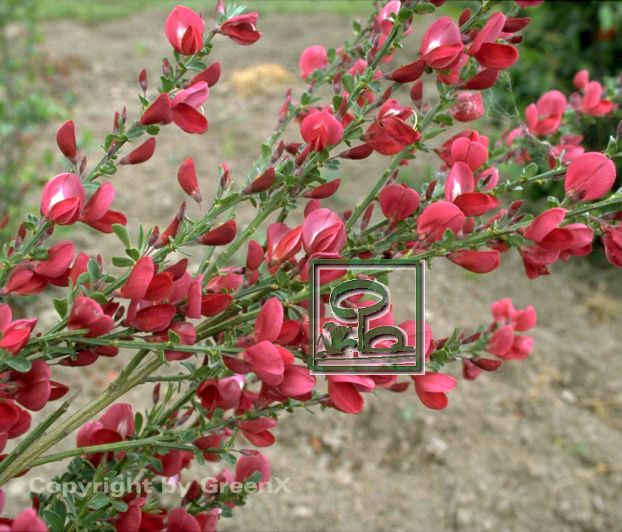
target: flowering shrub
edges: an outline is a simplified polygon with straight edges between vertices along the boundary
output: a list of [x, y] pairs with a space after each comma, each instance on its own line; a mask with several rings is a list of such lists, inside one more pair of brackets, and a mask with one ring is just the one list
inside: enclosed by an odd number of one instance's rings
[[[33, 496], [33, 505], [0, 524], [6, 530], [86, 529], [119, 530], [210, 530], [271, 477], [268, 459], [257, 449], [274, 444], [279, 415], [317, 406], [357, 415], [370, 391], [406, 392], [411, 386], [425, 408], [444, 409], [458, 381], [446, 368], [457, 361], [467, 381], [506, 362], [528, 358], [533, 348], [534, 307], [516, 309], [508, 298], [491, 303], [492, 322], [473, 331], [456, 330], [450, 337], [437, 337], [428, 325], [423, 339], [427, 373], [401, 379], [396, 376], [334, 375], [321, 382], [306, 368], [309, 345], [308, 297], [309, 261], [313, 258], [411, 258], [429, 262], [443, 257], [471, 272], [485, 274], [498, 268], [505, 254], [519, 252], [529, 278], [547, 275], [555, 262], [589, 254], [598, 235], [612, 264], [622, 268], [622, 194], [611, 192], [617, 174], [612, 160], [619, 157], [617, 134], [601, 152], [585, 152], [572, 128], [575, 114], [611, 115], [618, 105], [587, 72], [577, 73], [573, 97], [553, 90], [525, 109], [525, 120], [494, 143], [473, 128], [438, 140], [454, 122], [469, 122], [486, 115], [482, 91], [492, 87], [502, 72], [518, 60], [520, 35], [530, 20], [517, 11], [541, 3], [516, 0], [507, 13], [493, 11], [486, 1], [475, 11], [464, 10], [457, 22], [444, 15], [429, 24], [426, 16], [444, 2], [390, 1], [373, 12], [366, 26], [356, 26], [354, 37], [337, 50], [315, 45], [300, 54], [300, 74], [309, 87], [296, 101], [288, 90], [274, 130], [246, 178], [236, 180], [225, 163], [221, 165], [218, 192], [196, 218], [184, 202], [163, 229], [139, 226], [136, 240], [129, 238], [127, 215], [113, 209], [116, 190], [110, 179], [121, 165], [145, 164], [154, 153], [159, 129], [173, 123], [187, 134], [207, 133], [211, 90], [220, 80], [220, 64], [206, 61], [218, 36], [246, 46], [259, 40], [258, 15], [217, 3], [217, 24], [209, 23], [187, 7], [176, 6], [165, 21], [165, 33], [174, 51], [172, 59], [163, 61], [158, 92], [149, 88], [147, 71], [139, 71], [140, 107], [132, 121], [128, 112], [115, 113], [113, 130], [105, 137], [103, 158], [93, 166], [77, 151], [73, 121], [60, 126], [57, 144], [67, 161], [67, 170], [50, 179], [42, 191], [40, 217], [29, 215], [1, 257], [0, 349], [1, 355], [0, 443], [24, 436], [0, 462], [0, 485], [44, 463], [74, 458], [59, 482], [90, 482], [85, 493], [44, 493]], [[78, 412], [70, 413], [69, 387], [53, 380], [51, 366], [58, 364], [79, 370], [103, 357], [129, 357], [123, 371], [107, 389]], [[386, 158], [387, 168], [354, 207], [341, 214], [322, 206], [321, 200], [338, 193], [341, 181], [325, 179], [326, 170], [339, 169], [341, 159], [363, 160], [375, 152]], [[139, 488], [117, 496], [96, 487], [129, 478], [157, 484], [180, 482], [193, 464], [207, 461], [230, 464], [204, 486], [193, 480], [174, 509], [164, 504], [156, 491]], [[74, 242], [53, 239], [55, 226], [83, 223], [122, 242], [126, 256], [94, 258], [76, 249]], [[10, 303], [23, 296], [44, 293], [49, 285], [65, 288], [64, 296], [53, 301], [60, 320], [48, 330], [37, 330], [37, 319], [13, 319]], [[564, 194], [535, 216], [526, 214], [514, 196], [525, 184], [563, 179]], [[397, 181], [400, 170], [421, 152], [434, 152], [439, 158], [438, 177], [417, 190]], [[416, 57], [405, 65], [391, 65], [393, 54], [418, 22], [428, 25]], [[177, 184], [194, 202], [205, 203], [192, 157], [180, 165]], [[143, 413], [120, 401], [129, 390], [153, 381], [153, 405]], [[255, 218], [243, 229], [235, 223], [236, 208], [250, 205], [255, 209]], [[75, 449], [49, 454], [49, 448], [78, 429]], [[65, 398], [39, 425], [31, 428], [31, 413]], [[321, 281], [325, 295], [341, 272], [330, 272]], [[304, 221], [298, 225], [285, 222], [304, 203]], [[202, 246], [202, 256], [178, 257], [191, 246]], [[435, 104], [423, 103], [435, 81]], [[319, 91], [325, 84], [334, 92], [326, 102]], [[414, 338], [415, 322], [401, 324]], [[168, 364], [176, 374], [159, 372]]]

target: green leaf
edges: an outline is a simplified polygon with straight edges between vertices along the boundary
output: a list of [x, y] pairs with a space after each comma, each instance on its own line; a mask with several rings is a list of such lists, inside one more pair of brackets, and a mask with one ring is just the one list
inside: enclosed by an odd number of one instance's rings
[[415, 12], [419, 14], [425, 14], [434, 13], [436, 9], [436, 8], [433, 3], [429, 3], [425, 2], [427, 3], [421, 3], [416, 5], [414, 9]]
[[130, 239], [129, 234], [125, 226], [118, 224], [113, 224], [112, 227], [115, 234], [124, 245], [127, 249], [131, 247], [131, 243]]
[[109, 504], [110, 498], [106, 494], [102, 493], [98, 493], [88, 502], [88, 507], [92, 509], [97, 510], [102, 508]]
[[128, 258], [124, 257], [113, 257], [112, 260], [112, 264], [117, 267], [128, 267], [133, 266], [134, 262], [134, 261]]
[[20, 357], [11, 357], [4, 360], [5, 364], [15, 370], [21, 373], [27, 373], [31, 368], [31, 362], [27, 359]]
[[136, 261], [140, 258], [140, 254], [138, 250], [134, 248], [130, 248], [126, 249], [126, 254], [130, 257], [135, 261]]
[[531, 178], [538, 174], [539, 168], [537, 164], [533, 162], [530, 162], [525, 168], [523, 174], [526, 178]]
[[266, 160], [270, 160], [272, 156], [272, 148], [267, 144], [262, 144], [261, 149], [261, 154], [262, 158]]
[[442, 125], [449, 126], [453, 125], [454, 121], [454, 120], [451, 116], [447, 114], [442, 113], [437, 115], [436, 115], [433, 121], [438, 124]]
[[43, 510], [42, 515], [43, 518], [47, 524], [51, 532], [60, 532], [64, 530], [65, 518], [61, 516], [56, 513], [49, 510]]
[[54, 308], [61, 318], [65, 318], [67, 314], [68, 305], [66, 300], [64, 299], [58, 299], [54, 298], [53, 301]]
[[349, 74], [347, 74], [342, 77], [342, 82], [343, 86], [348, 93], [352, 93], [354, 89], [355, 85], [355, 81], [353, 76]]

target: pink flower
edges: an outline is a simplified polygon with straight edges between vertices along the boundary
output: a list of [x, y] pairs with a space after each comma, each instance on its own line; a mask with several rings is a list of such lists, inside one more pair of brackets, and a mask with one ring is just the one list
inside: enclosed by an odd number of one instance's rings
[[324, 46], [318, 45], [317, 45], [306, 48], [302, 53], [299, 60], [300, 76], [303, 80], [312, 74], [315, 70], [323, 68], [328, 64], [327, 52]]
[[567, 100], [563, 93], [556, 90], [552, 90], [541, 96], [536, 104], [531, 104], [526, 108], [525, 113], [527, 125], [532, 134], [539, 136], [550, 135], [556, 132], [559, 128], [561, 124], [562, 118], [567, 106]]
[[3, 523], [0, 526], [0, 532], [48, 532], [48, 529], [44, 521], [38, 516], [37, 511], [33, 508], [28, 508], [17, 515], [16, 519], [2, 519]]
[[74, 223], [78, 220], [83, 205], [85, 200], [85, 193], [84, 188], [80, 179], [77, 175], [70, 173], [62, 173], [52, 178], [45, 186], [42, 193], [41, 210], [42, 215], [52, 222], [61, 225], [70, 225]]
[[235, 16], [224, 22], [220, 27], [220, 32], [228, 37], [238, 44], [243, 45], [251, 45], [260, 39], [261, 34], [256, 28], [258, 13], [254, 12]]
[[112, 224], [126, 225], [127, 219], [123, 213], [110, 209], [116, 194], [114, 187], [110, 182], [104, 182], [91, 197], [83, 209], [80, 220], [97, 230], [104, 233], [113, 233]]
[[486, 162], [488, 158], [488, 150], [487, 145], [477, 140], [471, 140], [466, 137], [459, 137], [452, 141], [450, 145], [450, 152], [448, 164], [452, 165], [457, 162], [463, 162], [467, 164], [473, 172]]
[[438, 410], [446, 408], [448, 404], [448, 399], [444, 392], [452, 390], [457, 384], [456, 378], [440, 373], [426, 373], [426, 374], [413, 376], [415, 390], [419, 398], [424, 405], [429, 408]]
[[459, 28], [450, 18], [445, 16], [440, 18], [430, 25], [425, 33], [420, 46], [419, 54], [427, 66], [439, 70], [449, 68], [452, 64], [458, 60], [464, 48]]
[[334, 116], [329, 108], [325, 108], [324, 110], [312, 112], [302, 120], [300, 128], [301, 135], [305, 142], [307, 142], [313, 151], [322, 151], [327, 147], [337, 144], [341, 139], [343, 135], [343, 126]]
[[570, 101], [576, 109], [582, 113], [593, 116], [604, 116], [614, 111], [615, 105], [611, 100], [601, 98], [604, 91], [602, 85], [596, 81], [587, 81], [582, 88], [582, 95], [574, 94]]
[[256, 342], [268, 341], [272, 342], [276, 341], [279, 336], [283, 324], [284, 312], [283, 307], [278, 298], [272, 297], [264, 302], [258, 315], [255, 324], [253, 337]]
[[[82, 426], [77, 435], [77, 447], [86, 447], [123, 441], [134, 435], [135, 426], [134, 423], [134, 417], [131, 405], [123, 403], [118, 403], [109, 407], [103, 415], [96, 421], [89, 422]], [[88, 459], [95, 465], [99, 464], [105, 453], [96, 453], [88, 456]]]
[[421, 239], [426, 239], [433, 242], [441, 239], [444, 232], [448, 229], [457, 234], [464, 224], [465, 217], [461, 210], [454, 204], [446, 201], [437, 201], [427, 206], [417, 218], [417, 231]]
[[170, 13], [167, 18], [165, 24], [165, 32], [168, 39], [171, 44], [176, 51], [184, 55], [192, 55], [198, 52], [203, 46], [202, 36], [204, 28], [204, 23], [200, 16], [190, 9], [183, 6], [176, 6]]
[[239, 482], [243, 482], [257, 472], [260, 473], [260, 478], [259, 483], [260, 487], [264, 486], [270, 479], [270, 464], [266, 456], [257, 451], [246, 450], [243, 455], [238, 460], [236, 464], [235, 475], [235, 480]]
[[477, 92], [469, 92], [463, 91], [458, 94], [456, 102], [450, 111], [450, 113], [458, 122], [466, 122], [476, 120], [482, 117], [484, 113], [483, 99], [481, 93]]
[[394, 23], [391, 19], [392, 16], [395, 17], [401, 8], [401, 2], [398, 0], [389, 0], [380, 11], [374, 22], [376, 28], [384, 35], [388, 35], [393, 28]]
[[622, 268], [622, 225], [614, 226], [609, 225], [605, 227], [603, 239], [606, 257], [611, 264], [619, 268]]
[[606, 194], [610, 190], [614, 183], [616, 178], [616, 168], [613, 162], [600, 152], [589, 152], [581, 155], [574, 159], [568, 167], [565, 180], [565, 190], [568, 197], [575, 201], [588, 201], [600, 198]]
[[314, 253], [338, 253], [344, 247], [346, 236], [345, 225], [342, 219], [335, 213], [329, 209], [321, 208], [313, 211], [305, 218], [302, 228], [302, 240], [305, 251], [310, 255]]
[[503, 34], [503, 30], [509, 30], [506, 26], [506, 18], [503, 13], [497, 12], [490, 17], [483, 28], [479, 31], [468, 50], [469, 55], [474, 56], [477, 61], [486, 69], [499, 70], [503, 70], [508, 68], [513, 65], [518, 58], [519, 54], [517, 48], [509, 44], [501, 44], [496, 42]]

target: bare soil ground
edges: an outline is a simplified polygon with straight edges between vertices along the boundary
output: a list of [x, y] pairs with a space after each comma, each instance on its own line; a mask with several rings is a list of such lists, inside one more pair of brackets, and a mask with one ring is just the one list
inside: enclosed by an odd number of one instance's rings
[[[534, 303], [539, 315], [534, 355], [525, 362], [505, 364], [496, 374], [484, 375], [474, 383], [462, 381], [450, 395], [450, 407], [441, 413], [424, 409], [413, 392], [369, 395], [365, 411], [357, 417], [329, 411], [285, 417], [277, 433], [277, 444], [267, 450], [275, 476], [288, 479], [289, 493], [258, 494], [220, 526], [225, 530], [573, 530], [620, 530], [622, 519], [622, 326], [619, 291], [595, 269], [558, 266], [551, 277], [528, 282], [517, 259], [508, 257], [502, 268], [485, 278], [471, 275], [448, 263], [436, 264], [428, 276], [428, 316], [435, 335], [447, 335], [455, 325], [467, 327], [489, 322], [489, 302], [511, 296], [519, 307]], [[267, 63], [279, 65], [296, 80], [299, 51], [312, 44], [337, 45], [350, 24], [347, 19], [328, 15], [270, 16], [261, 19], [263, 39], [249, 49], [218, 41], [215, 56], [223, 65], [223, 81], [214, 87], [206, 108], [211, 130], [203, 137], [191, 137], [169, 127], [159, 136], [156, 156], [144, 165], [123, 168], [113, 179], [118, 191], [116, 206], [129, 214], [131, 228], [138, 223], [166, 225], [182, 198], [175, 180], [177, 165], [190, 154], [195, 158], [207, 200], [215, 189], [218, 164], [226, 159], [236, 176], [245, 176], [262, 140], [271, 133], [288, 76], [239, 83], [239, 70]], [[89, 131], [97, 142], [110, 127], [113, 112], [126, 104], [133, 115], [139, 67], [148, 67], [150, 79], [156, 80], [159, 61], [167, 45], [162, 31], [165, 9], [91, 27], [64, 20], [44, 25], [45, 47], [53, 62], [65, 65], [78, 102], [72, 114], [80, 135]], [[63, 378], [84, 389], [76, 407], [106, 385], [127, 359], [124, 354], [83, 371], [64, 372]], [[361, 196], [379, 173], [381, 159], [360, 164], [356, 173], [344, 172], [338, 205], [341, 209]], [[106, 253], [116, 245], [112, 236], [104, 240], [82, 231], [71, 233], [85, 250]], [[33, 475], [50, 475], [59, 468], [40, 468], [9, 488], [10, 500], [24, 501], [27, 480]], [[149, 394], [146, 387], [129, 397], [138, 410]], [[50, 127], [41, 148], [50, 148], [55, 128]], [[422, 166], [417, 165], [411, 177], [419, 180]], [[239, 213], [238, 219], [243, 224], [250, 213]], [[96, 157], [95, 141], [86, 149]]]

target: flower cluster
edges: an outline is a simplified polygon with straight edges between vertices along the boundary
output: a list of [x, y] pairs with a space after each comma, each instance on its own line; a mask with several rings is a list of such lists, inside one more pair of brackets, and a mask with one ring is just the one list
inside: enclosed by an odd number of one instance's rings
[[[162, 62], [157, 91], [150, 90], [147, 70], [139, 71], [140, 108], [131, 120], [126, 109], [116, 113], [99, 162], [92, 164], [79, 152], [72, 120], [59, 127], [56, 140], [68, 170], [51, 178], [42, 191], [40, 217], [29, 215], [0, 259], [0, 445], [28, 433], [10, 454], [0, 456], [0, 485], [40, 464], [73, 457], [63, 480], [115, 480], [129, 476], [177, 485], [195, 463], [226, 462], [236, 467], [222, 469], [205, 484], [194, 481], [175, 505], [167, 506], [150, 492], [133, 489], [119, 497], [95, 490], [61, 499], [57, 494], [38, 494], [32, 507], [0, 523], [5, 530], [47, 530], [47, 525], [124, 530], [214, 531], [217, 521], [245, 502], [253, 484], [261, 486], [270, 480], [269, 460], [256, 449], [274, 445], [280, 414], [319, 406], [358, 415], [371, 391], [412, 392], [425, 408], [444, 410], [459, 379], [451, 367], [462, 366], [462, 379], [473, 381], [484, 371], [497, 371], [505, 361], [526, 359], [535, 347], [533, 338], [524, 334], [537, 324], [533, 306], [517, 310], [508, 298], [492, 303], [493, 323], [468, 332], [457, 329], [449, 336], [439, 335], [426, 323], [424, 339], [417, 339], [413, 319], [399, 324], [411, 342], [424, 341], [426, 373], [404, 377], [380, 375], [332, 375], [321, 379], [309, 373], [309, 266], [312, 259], [408, 258], [432, 263], [441, 257], [472, 273], [485, 274], [499, 268], [506, 253], [519, 253], [529, 278], [545, 275], [556, 261], [589, 255], [601, 238], [610, 263], [622, 268], [622, 194], [615, 192], [616, 160], [622, 152], [617, 134], [602, 151], [585, 151], [575, 124], [586, 117], [596, 119], [616, 112], [620, 91], [591, 80], [584, 70], [573, 79], [578, 92], [569, 97], [552, 90], [524, 110], [524, 122], [497, 136], [481, 134], [476, 125], [439, 140], [452, 124], [476, 121], [487, 115], [482, 91], [493, 89], [501, 74], [518, 60], [521, 34], [531, 20], [519, 11], [541, 2], [516, 0], [505, 14], [488, 1], [472, 12], [466, 8], [455, 21], [447, 15], [428, 22], [424, 16], [444, 3], [391, 0], [380, 6], [344, 47], [330, 50], [319, 44], [302, 51], [298, 68], [307, 88], [296, 100], [289, 89], [280, 110], [277, 125], [245, 179], [233, 175], [225, 162], [220, 166], [217, 192], [210, 202], [201, 192], [201, 175], [187, 153], [173, 184], [202, 207], [198, 217], [184, 201], [162, 227], [139, 227], [133, 240], [125, 226], [136, 221], [111, 208], [115, 197], [114, 174], [151, 160], [161, 128], [174, 124], [184, 133], [201, 135], [208, 131], [208, 99], [231, 96], [218, 92], [221, 64], [205, 62], [220, 35], [242, 46], [259, 41], [258, 15], [217, 1], [216, 22], [180, 5], [171, 10], [163, 28], [174, 55]], [[71, 367], [100, 364], [99, 357], [129, 357], [112, 385], [77, 412], [67, 414], [69, 399], [30, 433], [31, 413], [66, 395], [68, 387], [51, 379], [55, 363]], [[370, 156], [387, 162], [385, 170], [353, 207], [339, 213], [323, 201], [338, 194], [346, 173], [334, 178], [343, 161], [362, 161]], [[114, 257], [90, 256], [69, 240], [54, 240], [55, 228], [80, 223], [121, 242], [126, 255]], [[49, 330], [35, 330], [37, 318], [14, 319], [12, 303], [24, 296], [48, 294], [50, 285], [64, 290], [53, 302], [60, 319]], [[520, 190], [534, 183], [563, 180], [563, 188], [547, 204], [523, 207]], [[408, 164], [421, 153], [431, 153], [438, 166], [433, 180], [423, 183], [414, 179]], [[136, 386], [153, 381], [152, 406], [141, 412], [119, 399]], [[409, 41], [413, 23], [429, 24], [414, 54], [398, 66], [396, 50]], [[322, 307], [330, 289], [345, 273], [338, 269], [321, 272]], [[78, 430], [76, 448], [49, 455], [44, 453], [73, 430]], [[256, 216], [243, 228], [234, 219], [240, 206], [252, 207]], [[374, 325], [395, 325], [392, 310]], [[332, 99], [324, 102], [319, 87], [332, 89]], [[356, 297], [348, 303], [358, 309], [370, 303]]]

